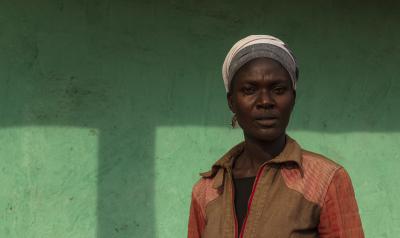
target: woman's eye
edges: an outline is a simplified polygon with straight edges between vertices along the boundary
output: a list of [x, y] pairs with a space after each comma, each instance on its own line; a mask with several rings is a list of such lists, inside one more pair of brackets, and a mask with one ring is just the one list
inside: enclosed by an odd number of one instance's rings
[[274, 87], [274, 92], [277, 94], [283, 94], [286, 90], [286, 88], [284, 87], [276, 87], [275, 89]]
[[244, 87], [242, 91], [246, 94], [253, 94], [255, 92], [255, 88], [253, 87]]

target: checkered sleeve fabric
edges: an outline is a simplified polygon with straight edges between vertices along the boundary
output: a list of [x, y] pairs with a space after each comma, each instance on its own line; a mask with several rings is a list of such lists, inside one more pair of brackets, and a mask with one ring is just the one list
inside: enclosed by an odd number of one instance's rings
[[347, 172], [343, 168], [339, 168], [335, 173], [326, 193], [320, 216], [320, 223], [318, 229], [320, 238], [364, 238], [363, 230], [356, 200], [351, 180]]

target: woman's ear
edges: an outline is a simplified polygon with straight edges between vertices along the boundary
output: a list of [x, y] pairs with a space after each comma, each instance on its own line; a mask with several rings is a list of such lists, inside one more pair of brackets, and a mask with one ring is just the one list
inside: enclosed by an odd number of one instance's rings
[[294, 107], [296, 102], [296, 97], [297, 93], [296, 95], [296, 90], [293, 90], [293, 98], [292, 109], [292, 111]]
[[296, 94], [297, 96], [296, 91], [297, 90], [293, 90], [294, 102], [295, 104], [296, 98]]
[[230, 109], [233, 113], [235, 113], [234, 106], [233, 98], [231, 93], [229, 91], [227, 94], [227, 102]]

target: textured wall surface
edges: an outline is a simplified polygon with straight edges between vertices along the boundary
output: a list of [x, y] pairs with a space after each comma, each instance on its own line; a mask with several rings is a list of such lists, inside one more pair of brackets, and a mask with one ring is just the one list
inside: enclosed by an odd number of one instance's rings
[[72, 0], [0, 1], [0, 237], [18, 238], [77, 237], [93, 238], [128, 237], [185, 237], [191, 187], [198, 178], [198, 172], [205, 170], [229, 148], [242, 139], [240, 129], [230, 130], [230, 113], [226, 104], [220, 68], [226, 52], [235, 41], [249, 34], [271, 34], [280, 37], [293, 49], [300, 63], [300, 77], [296, 106], [288, 132], [304, 147], [325, 155], [345, 166], [352, 177], [367, 237], [396, 237], [400, 231], [400, 178], [397, 170], [400, 165], [399, 81], [400, 41], [398, 3], [387, 1], [383, 4], [372, 1], [310, 1], [306, 4], [285, 1], [270, 3], [263, 1], [235, 4], [230, 1], [185, 1]]

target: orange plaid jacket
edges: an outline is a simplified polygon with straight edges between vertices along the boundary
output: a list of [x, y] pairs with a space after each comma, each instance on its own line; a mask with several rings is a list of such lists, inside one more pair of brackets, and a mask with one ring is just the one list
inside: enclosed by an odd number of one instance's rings
[[261, 166], [256, 177], [248, 204], [248, 211], [242, 227], [242, 231], [238, 235], [238, 227], [234, 207], [234, 197], [232, 171], [233, 158], [237, 157], [243, 150], [243, 143], [236, 146], [215, 163], [210, 171], [202, 174], [202, 178], [193, 187], [188, 230], [188, 238], [257, 238], [261, 237], [278, 238], [290, 237], [303, 238], [319, 237], [324, 238], [363, 238], [364, 234], [352, 185], [350, 178], [344, 168], [332, 161], [320, 155], [303, 150], [294, 140], [288, 137], [287, 143], [281, 154]]

